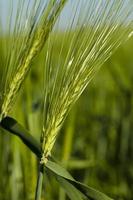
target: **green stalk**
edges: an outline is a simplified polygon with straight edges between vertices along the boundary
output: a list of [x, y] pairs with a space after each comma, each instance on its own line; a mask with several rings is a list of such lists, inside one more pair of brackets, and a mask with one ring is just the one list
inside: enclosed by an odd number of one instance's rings
[[38, 178], [37, 183], [35, 196], [35, 200], [41, 200], [42, 187], [43, 179], [43, 171], [44, 165], [40, 164], [39, 165]]

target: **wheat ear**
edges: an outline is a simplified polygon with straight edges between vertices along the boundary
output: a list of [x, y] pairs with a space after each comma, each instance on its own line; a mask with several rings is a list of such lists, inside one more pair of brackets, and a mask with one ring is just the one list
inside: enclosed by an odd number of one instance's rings
[[9, 112], [11, 108], [12, 103], [18, 92], [29, 70], [33, 59], [40, 51], [44, 45], [51, 30], [57, 18], [65, 4], [67, 0], [62, 0], [58, 1], [53, 1], [55, 2], [51, 4], [51, 2], [48, 4], [50, 4], [48, 11], [45, 15], [44, 13], [44, 18], [42, 15], [42, 20], [41, 24], [42, 24], [35, 33], [33, 38], [29, 43], [29, 44], [26, 49], [26, 51], [23, 56], [18, 65], [18, 69], [12, 80], [11, 84], [10, 84], [8, 92], [5, 97], [2, 106], [1, 111], [1, 115], [0, 119], [2, 120], [2, 118], [6, 117]]
[[[52, 63], [52, 60], [54, 60], [54, 53], [56, 50], [56, 39], [58, 41], [58, 34], [54, 38], [49, 39], [49, 43], [47, 51], [47, 55], [46, 59], [44, 76], [45, 74], [44, 83], [44, 122], [42, 134], [42, 148], [44, 153], [42, 158], [41, 163], [46, 163], [49, 155], [50, 155], [59, 131], [61, 128], [63, 123], [73, 104], [74, 104], [101, 66], [124, 41], [126, 41], [131, 34], [132, 30], [131, 27], [133, 15], [133, 3], [129, 0], [125, 4], [125, 0], [121, 0], [118, 2], [114, 0], [112, 1], [101, 0], [101, 1], [93, 0], [95, 1], [83, 1], [85, 2], [79, 0], [78, 3], [72, 2], [72, 20], [68, 17], [70, 24], [68, 21], [68, 27], [66, 27], [66, 31], [62, 34], [62, 43], [58, 50], [57, 58], [57, 62]], [[75, 12], [73, 8], [73, 7], [75, 7]]]

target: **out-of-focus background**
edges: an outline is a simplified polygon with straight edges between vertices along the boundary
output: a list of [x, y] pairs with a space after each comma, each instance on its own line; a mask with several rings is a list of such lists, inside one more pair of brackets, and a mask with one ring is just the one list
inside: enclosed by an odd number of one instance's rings
[[[133, 200], [133, 41], [132, 37], [129, 41], [122, 45], [104, 65], [97, 74], [88, 86], [72, 109], [65, 122], [61, 130], [53, 150], [54, 157], [61, 162], [64, 167], [67, 168], [76, 179], [105, 193], [117, 200]], [[0, 200], [30, 200], [34, 199], [37, 175], [37, 159], [21, 141], [17, 137], [13, 136], [1, 129], [0, 132]], [[45, 48], [32, 64], [32, 68], [12, 111], [12, 116], [27, 128], [39, 142], [41, 131], [41, 124], [42, 120], [41, 116], [42, 84], [42, 79], [44, 60]], [[67, 200], [68, 198], [53, 177], [49, 178], [45, 174], [43, 188], [44, 200]], [[56, 54], [62, 40], [63, 31], [61, 29], [56, 35], [57, 38], [55, 44], [56, 51], [53, 57], [52, 64], [56, 58]], [[0, 46], [0, 53], [2, 56], [2, 51]], [[0, 63], [0, 70], [2, 70], [2, 66]]]

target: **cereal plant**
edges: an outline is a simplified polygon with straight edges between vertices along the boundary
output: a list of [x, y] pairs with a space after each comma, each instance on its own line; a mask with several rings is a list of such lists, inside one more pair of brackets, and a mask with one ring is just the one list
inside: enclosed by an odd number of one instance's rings
[[[112, 199], [101, 192], [74, 179], [54, 158], [52, 150], [58, 135], [71, 109], [92, 79], [104, 63], [109, 59], [119, 46], [126, 42], [132, 36], [133, 4], [132, 0], [93, 0], [72, 0], [32, 0], [6, 0], [8, 1], [0, 0], [0, 73], [1, 77], [0, 82], [0, 123], [3, 135], [5, 130], [10, 134], [18, 136], [29, 149], [36, 155], [38, 163], [38, 177], [35, 195], [35, 200], [39, 200], [45, 198], [45, 191], [42, 192], [43, 178], [46, 174], [50, 174], [55, 177], [57, 181], [64, 189], [71, 200], [91, 199], [94, 200]], [[32, 96], [33, 92], [38, 97], [37, 108], [34, 106], [39, 112], [38, 117], [34, 124], [38, 129], [37, 138], [33, 136], [35, 129], [31, 128], [33, 132], [20, 124], [16, 113], [17, 120], [13, 118], [13, 110], [19, 114], [20, 112], [23, 119], [26, 114], [28, 116], [28, 109], [23, 111], [17, 105], [16, 101], [23, 102], [24, 105], [32, 102]], [[30, 83], [31, 93], [24, 88], [25, 82], [29, 80], [30, 74], [35, 71], [36, 77], [39, 72], [39, 78], [38, 82]], [[26, 97], [26, 103], [23, 101]], [[40, 94], [37, 92], [41, 90]]]

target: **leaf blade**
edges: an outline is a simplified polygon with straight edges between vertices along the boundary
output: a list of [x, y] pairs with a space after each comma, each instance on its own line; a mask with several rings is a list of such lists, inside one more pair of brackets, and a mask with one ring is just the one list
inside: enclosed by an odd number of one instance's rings
[[97, 190], [93, 188], [79, 182], [74, 179], [69, 173], [69, 172], [62, 167], [58, 164], [52, 161], [48, 160], [48, 162], [46, 164], [46, 168], [50, 170], [54, 174], [57, 179], [61, 177], [62, 178], [67, 181], [71, 184], [84, 195], [87, 199], [96, 200], [114, 200], [103, 193]]

